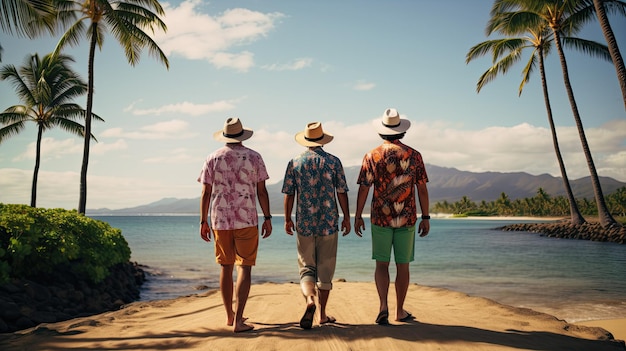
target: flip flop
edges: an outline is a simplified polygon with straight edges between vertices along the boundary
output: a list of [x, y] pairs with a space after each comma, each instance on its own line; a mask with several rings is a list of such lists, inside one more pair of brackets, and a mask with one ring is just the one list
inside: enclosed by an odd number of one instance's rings
[[415, 319], [415, 318], [410, 312], [406, 311], [404, 311], [408, 314], [406, 316], [398, 320], [399, 321], [403, 322], [407, 322]]
[[313, 305], [307, 305], [306, 311], [300, 321], [300, 327], [304, 329], [310, 329], [312, 328], [313, 320], [316, 309], [316, 304], [311, 304]]
[[388, 325], [389, 323], [388, 318], [389, 314], [387, 310], [382, 310], [378, 315], [376, 319], [376, 323], [380, 325]]
[[336, 321], [336, 319], [335, 318], [331, 316], [327, 316], [325, 320], [324, 321], [320, 321], [320, 324], [335, 323]]

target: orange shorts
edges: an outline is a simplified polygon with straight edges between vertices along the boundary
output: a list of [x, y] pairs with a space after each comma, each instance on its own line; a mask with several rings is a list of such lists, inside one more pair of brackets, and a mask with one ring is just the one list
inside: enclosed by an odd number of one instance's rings
[[233, 230], [213, 230], [215, 241], [215, 250], [216, 262], [221, 265], [228, 265], [233, 264], [249, 266], [255, 266], [259, 240], [258, 227], [255, 226], [246, 228]]

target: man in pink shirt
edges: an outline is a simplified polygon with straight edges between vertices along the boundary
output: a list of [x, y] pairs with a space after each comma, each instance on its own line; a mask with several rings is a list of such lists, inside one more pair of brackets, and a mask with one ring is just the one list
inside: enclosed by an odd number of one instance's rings
[[[256, 203], [257, 197], [265, 218], [260, 231], [263, 238], [270, 236], [272, 228], [268, 193], [264, 182], [269, 178], [263, 159], [260, 154], [242, 145], [242, 141], [249, 139], [253, 133], [252, 129], [243, 128], [241, 121], [237, 118], [227, 118], [223, 129], [214, 133], [214, 139], [227, 143], [208, 156], [204, 164], [198, 180], [202, 185], [200, 213], [200, 237], [209, 243], [212, 232], [215, 239], [215, 248], [216, 262], [221, 265], [220, 288], [227, 317], [227, 325], [234, 327], [234, 332], [242, 332], [254, 329], [252, 325], [246, 324], [243, 315], [251, 284], [251, 267], [255, 265], [258, 247], [258, 217]], [[236, 303], [236, 312], [232, 309], [233, 291], [233, 270], [237, 264], [237, 279], [235, 291]], [[208, 220], [210, 211], [210, 227]]]

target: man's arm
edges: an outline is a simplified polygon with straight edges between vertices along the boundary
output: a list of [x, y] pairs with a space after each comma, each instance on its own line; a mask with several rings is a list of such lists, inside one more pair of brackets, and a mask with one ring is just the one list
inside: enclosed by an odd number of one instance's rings
[[[420, 205], [421, 212], [423, 217], [425, 216], [429, 217], [429, 197], [427, 188], [426, 183], [417, 183], [417, 189], [418, 197]], [[419, 224], [418, 228], [418, 232], [422, 238], [429, 233], [430, 228], [430, 224], [429, 219], [422, 219]]]
[[203, 240], [210, 242], [211, 240], [211, 229], [209, 225], [208, 214], [210, 203], [212, 191], [212, 186], [209, 184], [203, 184], [201, 196], [200, 211], [200, 235]]
[[285, 232], [289, 235], [293, 235], [294, 225], [294, 224], [291, 218], [292, 208], [293, 210], [294, 200], [295, 196], [293, 195], [285, 194], [284, 199], [284, 212], [285, 222], [284, 226]]
[[350, 216], [348, 196], [346, 192], [341, 193], [337, 193], [338, 201], [343, 213], [343, 218], [341, 227], [344, 236], [350, 233], [351, 229], [350, 220]]
[[[257, 183], [257, 195], [264, 217], [270, 217], [271, 215], [269, 201], [269, 196], [265, 184], [264, 180]], [[271, 220], [264, 220], [261, 229], [262, 227], [261, 233], [263, 238], [266, 238], [270, 236], [272, 231], [272, 225]]]
[[362, 236], [362, 232], [365, 228], [363, 219], [362, 218], [362, 212], [364, 208], [367, 198], [369, 191], [369, 187], [360, 184], [358, 191], [357, 198], [357, 204], [354, 223], [355, 232], [358, 236]]

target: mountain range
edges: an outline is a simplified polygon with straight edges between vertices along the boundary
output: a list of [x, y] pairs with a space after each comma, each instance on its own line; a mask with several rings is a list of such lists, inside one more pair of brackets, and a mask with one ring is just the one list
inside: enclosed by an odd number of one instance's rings
[[[547, 174], [533, 175], [523, 172], [506, 173], [496, 172], [484, 172], [478, 173], [431, 165], [426, 165], [429, 179], [428, 187], [431, 206], [437, 202], [445, 201], [456, 202], [466, 195], [472, 202], [488, 201], [494, 201], [504, 192], [512, 200], [520, 198], [529, 198], [535, 196], [540, 188], [552, 196], [559, 196], [564, 195], [563, 183], [561, 177], [555, 177]], [[197, 214], [199, 210], [200, 197], [190, 199], [166, 198], [149, 204], [129, 208], [117, 209], [91, 209], [86, 211], [88, 215], [145, 215], [168, 214]], [[360, 168], [358, 165], [344, 168], [349, 188], [349, 197], [350, 211], [354, 212], [356, 204], [356, 197], [358, 186], [356, 182]], [[569, 181], [575, 196], [579, 199], [586, 198], [590, 200], [594, 198], [590, 177], [585, 177]], [[281, 192], [282, 182], [266, 185], [270, 196], [270, 207], [273, 214], [283, 214], [283, 196]], [[607, 177], [600, 177], [600, 182], [605, 196], [626, 185], [626, 183]], [[369, 209], [365, 208], [365, 213], [369, 213]]]

